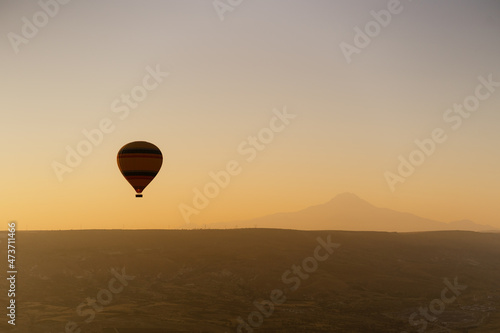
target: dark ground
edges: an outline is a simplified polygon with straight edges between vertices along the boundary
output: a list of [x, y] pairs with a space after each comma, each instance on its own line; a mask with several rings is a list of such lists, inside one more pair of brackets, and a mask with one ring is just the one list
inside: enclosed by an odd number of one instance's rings
[[[421, 233], [403, 233], [324, 231], [301, 231], [266, 229], [239, 229], [235, 230], [120, 231], [41, 231], [17, 232], [17, 316], [15, 328], [8, 324], [5, 314], [0, 326], [0, 332], [63, 333], [68, 322], [73, 320], [74, 333], [101, 332], [112, 333], [215, 332], [237, 332], [238, 316], [248, 322], [249, 315], [257, 310], [253, 302], [271, 300], [271, 292], [276, 289], [283, 291], [286, 299], [270, 313], [269, 307], [263, 309], [266, 315], [253, 314], [254, 324], [263, 323], [253, 332], [414, 332], [425, 327], [425, 332], [466, 332], [500, 332], [500, 234], [453, 231]], [[318, 244], [317, 237], [326, 240], [329, 235], [332, 242], [342, 244], [324, 261], [305, 260], [310, 273], [302, 270], [298, 276], [289, 271], [286, 280], [281, 277], [295, 264], [301, 265], [306, 258], [313, 257]], [[458, 284], [468, 286], [448, 304], [439, 301], [447, 278], [452, 283], [456, 276]], [[427, 319], [421, 315], [414, 316], [415, 327], [409, 324], [409, 318], [420, 307], [438, 309], [444, 304], [444, 311]], [[135, 277], [125, 281], [126, 286], [114, 278], [111, 268]], [[2, 278], [0, 298], [1, 304], [7, 304], [7, 280]], [[94, 304], [95, 310], [87, 304], [87, 299], [98, 299], [107, 304]], [[1, 251], [6, 260], [6, 243], [2, 237]], [[1, 271], [7, 272], [7, 261], [2, 259]], [[325, 257], [327, 252], [321, 247], [318, 254]], [[450, 298], [455, 295], [449, 291], [444, 295]], [[82, 317], [75, 312], [81, 303], [80, 309]], [[300, 282], [296, 290], [290, 289]]]

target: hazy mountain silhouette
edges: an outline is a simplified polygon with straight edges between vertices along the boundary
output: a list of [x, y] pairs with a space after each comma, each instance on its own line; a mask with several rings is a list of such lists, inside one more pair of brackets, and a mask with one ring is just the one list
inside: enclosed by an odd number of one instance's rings
[[296, 212], [280, 213], [249, 220], [212, 224], [211, 227], [219, 228], [224, 227], [233, 228], [237, 225], [240, 228], [256, 227], [263, 228], [279, 228], [305, 230], [337, 230], [405, 232], [451, 230], [484, 231], [495, 230], [490, 226], [477, 224], [468, 220], [446, 223], [420, 217], [413, 214], [395, 211], [390, 209], [377, 207], [351, 193], [342, 193], [326, 203], [310, 207]]

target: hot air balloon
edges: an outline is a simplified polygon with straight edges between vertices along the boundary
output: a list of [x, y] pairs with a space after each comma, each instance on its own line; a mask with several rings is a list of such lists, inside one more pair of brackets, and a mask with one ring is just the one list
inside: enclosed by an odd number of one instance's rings
[[136, 197], [142, 197], [142, 192], [155, 177], [159, 171], [162, 165], [163, 157], [161, 152], [157, 146], [148, 142], [142, 141], [136, 141], [127, 144], [120, 149], [117, 156], [118, 167], [123, 175], [136, 191]]

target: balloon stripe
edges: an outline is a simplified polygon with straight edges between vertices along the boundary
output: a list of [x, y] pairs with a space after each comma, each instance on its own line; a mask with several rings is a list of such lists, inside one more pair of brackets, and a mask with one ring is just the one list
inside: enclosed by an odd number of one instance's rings
[[148, 154], [163, 155], [160, 153], [162, 152], [158, 150], [146, 149], [132, 149], [128, 148], [120, 151], [120, 154]]
[[133, 179], [133, 180], [142, 179], [148, 179], [149, 181], [153, 180], [153, 177], [141, 176], [130, 176], [128, 177], [124, 177], [128, 180]]
[[124, 171], [123, 174], [125, 177], [136, 176], [143, 176], [154, 177], [156, 176], [158, 172], [156, 171]]
[[159, 159], [143, 158], [128, 158], [124, 159], [120, 159], [119, 164], [121, 170], [124, 171], [142, 170], [151, 171], [158, 171], [161, 167], [163, 161]]
[[161, 155], [143, 154], [123, 154], [119, 156], [120, 160], [122, 158], [147, 158], [158, 159], [162, 159], [162, 157]]

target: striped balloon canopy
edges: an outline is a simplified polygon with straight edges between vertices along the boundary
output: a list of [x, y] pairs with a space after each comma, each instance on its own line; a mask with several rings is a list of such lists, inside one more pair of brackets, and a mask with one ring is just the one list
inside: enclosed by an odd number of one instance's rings
[[142, 197], [142, 192], [155, 177], [162, 166], [163, 158], [162, 154], [158, 147], [148, 142], [142, 141], [136, 141], [127, 144], [120, 149], [117, 156], [118, 167], [123, 175], [136, 191], [136, 197]]

